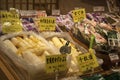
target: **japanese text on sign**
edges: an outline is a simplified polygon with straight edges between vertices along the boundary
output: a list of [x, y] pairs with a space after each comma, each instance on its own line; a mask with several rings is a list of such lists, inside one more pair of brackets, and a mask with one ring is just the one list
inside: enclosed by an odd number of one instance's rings
[[46, 69], [47, 73], [53, 73], [59, 71], [65, 71], [67, 68], [66, 64], [67, 66], [66, 59], [66, 55], [52, 55], [50, 56], [46, 56]]
[[55, 18], [43, 17], [41, 17], [38, 24], [40, 32], [41, 31], [54, 31], [55, 29]]
[[20, 21], [19, 16], [18, 14], [14, 14], [10, 12], [5, 11], [1, 11], [0, 14], [2, 26], [2, 32], [5, 33], [17, 32], [22, 31], [22, 26]]
[[76, 9], [78, 10], [73, 10], [72, 13], [73, 18], [74, 22], [79, 22], [86, 18], [86, 14], [85, 9]]
[[85, 71], [91, 70], [96, 67], [98, 67], [98, 63], [95, 55], [93, 54], [95, 53], [84, 53], [86, 54], [79, 55], [77, 58], [80, 71], [84, 72]]
[[3, 25], [2, 28], [2, 32], [5, 33], [17, 32], [22, 31], [22, 28], [20, 24], [15, 24], [17, 23], [13, 24], [15, 23], [11, 23], [11, 25], [7, 26], [8, 25]]
[[18, 14], [14, 14], [10, 12], [5, 11], [1, 11], [0, 14], [1, 19], [11, 19], [9, 18], [19, 19], [19, 15]]

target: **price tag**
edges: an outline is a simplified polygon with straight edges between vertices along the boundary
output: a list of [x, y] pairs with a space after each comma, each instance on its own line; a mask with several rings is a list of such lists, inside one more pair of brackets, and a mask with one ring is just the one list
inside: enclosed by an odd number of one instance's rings
[[93, 70], [91, 69], [95, 68], [99, 66], [98, 62], [94, 53], [84, 53], [86, 54], [82, 54], [77, 57], [79, 68], [81, 72], [86, 72], [84, 71]]
[[52, 73], [61, 71], [65, 71], [67, 68], [66, 55], [52, 55], [50, 56], [46, 56], [46, 69], [47, 73]]
[[2, 32], [5, 33], [17, 32], [22, 31], [22, 29], [20, 25], [18, 24], [12, 24], [14, 25], [6, 26], [2, 26]]
[[19, 15], [18, 14], [14, 14], [10, 12], [4, 11], [2, 11], [0, 12], [1, 20], [8, 19], [18, 19], [19, 21]]
[[54, 31], [55, 29], [55, 18], [47, 17], [41, 17], [39, 20], [38, 24], [39, 28], [39, 31]]
[[105, 7], [103, 6], [95, 6], [94, 8], [93, 6], [93, 11], [105, 11]]
[[22, 31], [22, 26], [20, 21], [19, 16], [18, 14], [14, 14], [9, 12], [1, 12], [0, 14], [1, 18], [2, 28], [2, 32], [5, 33], [17, 32]]
[[109, 53], [110, 60], [113, 61], [119, 60], [119, 58], [118, 54], [111, 53], [110, 55]]
[[52, 10], [52, 15], [60, 15], [60, 10]]
[[38, 18], [42, 17], [46, 17], [47, 15], [46, 11], [36, 11], [37, 16]]
[[36, 15], [36, 11], [34, 10], [19, 10], [19, 12], [22, 18], [23, 16], [23, 18], [26, 17], [35, 17]]
[[86, 14], [85, 9], [76, 9], [78, 10], [73, 10], [72, 13], [73, 18], [74, 22], [79, 22], [86, 18]]

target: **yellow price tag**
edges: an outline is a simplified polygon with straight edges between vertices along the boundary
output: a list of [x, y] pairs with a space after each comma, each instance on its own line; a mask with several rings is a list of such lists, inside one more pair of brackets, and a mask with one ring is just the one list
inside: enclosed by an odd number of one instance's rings
[[56, 72], [65, 71], [67, 68], [66, 55], [52, 55], [50, 56], [46, 56], [46, 72], [48, 73], [52, 73]]
[[39, 20], [38, 24], [39, 28], [39, 31], [54, 31], [55, 29], [55, 18], [47, 17], [41, 17]]
[[78, 10], [73, 10], [72, 13], [74, 23], [75, 22], [79, 22], [86, 18], [86, 14], [85, 9], [76, 9]]
[[2, 32], [5, 33], [18, 32], [22, 31], [22, 26], [20, 21], [19, 16], [18, 14], [14, 14], [10, 12], [5, 11], [1, 11], [0, 13], [2, 26]]
[[18, 32], [22, 31], [22, 27], [18, 24], [14, 24], [16, 25], [4, 26], [2, 26], [2, 32], [5, 33], [7, 33]]
[[1, 11], [0, 13], [1, 19], [18, 19], [19, 21], [19, 14], [14, 14], [10, 12], [5, 11]]
[[84, 53], [86, 54], [82, 54], [77, 57], [77, 59], [80, 71], [83, 72], [94, 69], [95, 68], [99, 66], [98, 62], [94, 53]]

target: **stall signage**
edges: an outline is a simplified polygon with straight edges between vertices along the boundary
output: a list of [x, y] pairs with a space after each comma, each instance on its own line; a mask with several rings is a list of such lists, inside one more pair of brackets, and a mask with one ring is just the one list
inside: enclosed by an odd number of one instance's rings
[[2, 11], [4, 12], [0, 12], [1, 21], [2, 27], [2, 32], [5, 33], [17, 32], [22, 31], [22, 26], [20, 21], [19, 16], [18, 14], [14, 14], [10, 12], [5, 11], [7, 12]]
[[46, 56], [46, 72], [48, 73], [52, 73], [61, 71], [65, 71], [67, 68], [66, 55], [52, 55], [50, 56]]
[[75, 22], [79, 22], [86, 18], [86, 14], [85, 9], [82, 8], [82, 9], [73, 10], [72, 13], [74, 23]]
[[14, 14], [10, 12], [5, 11], [1, 11], [0, 13], [1, 19], [8, 19], [13, 18], [11, 19], [15, 18], [13, 19], [19, 19], [19, 15], [18, 14]]
[[84, 53], [86, 54], [82, 54], [77, 57], [79, 68], [81, 72], [85, 72], [86, 71], [91, 70], [99, 66], [98, 63], [98, 62], [94, 53]]
[[55, 18], [51, 17], [41, 17], [39, 20], [38, 24], [40, 32], [41, 31], [54, 31], [55, 29]]
[[25, 17], [35, 17], [36, 15], [36, 11], [34, 10], [21, 10], [19, 11], [21, 16], [22, 17], [24, 18]]

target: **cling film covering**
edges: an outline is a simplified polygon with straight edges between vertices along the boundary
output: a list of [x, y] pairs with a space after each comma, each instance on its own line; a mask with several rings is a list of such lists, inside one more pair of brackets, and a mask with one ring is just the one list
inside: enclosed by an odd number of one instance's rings
[[67, 55], [71, 58], [71, 61], [69, 67], [70, 65], [69, 71], [70, 73], [75, 72], [79, 72], [79, 70], [76, 57], [81, 54], [84, 53], [88, 52], [87, 51], [87, 50], [76, 43], [75, 43], [69, 35], [68, 33], [63, 32], [59, 33], [53, 32], [43, 32], [39, 35], [41, 35], [46, 39], [47, 39], [50, 44], [55, 46], [55, 48], [56, 46], [59, 51], [59, 53], [62, 47], [67, 48], [65, 47], [64, 47], [67, 42], [67, 41], [71, 41], [70, 42], [68, 46], [68, 53], [66, 50]]
[[[0, 45], [3, 45], [1, 46], [0, 47], [0, 48], [5, 54], [6, 55], [13, 61], [15, 65], [19, 66], [20, 70], [22, 69], [27, 71], [31, 76], [31, 80], [37, 80], [42, 79], [42, 80], [50, 78], [54, 78], [55, 73], [48, 74], [46, 73], [45, 62], [46, 64], [45, 60], [45, 56], [54, 55], [60, 55], [59, 51], [53, 46], [48, 43], [43, 37], [39, 36], [32, 32], [17, 32], [19, 33], [14, 33], [6, 35], [0, 37]], [[62, 71], [62, 74], [60, 75], [66, 74], [67, 70], [66, 71]]]

